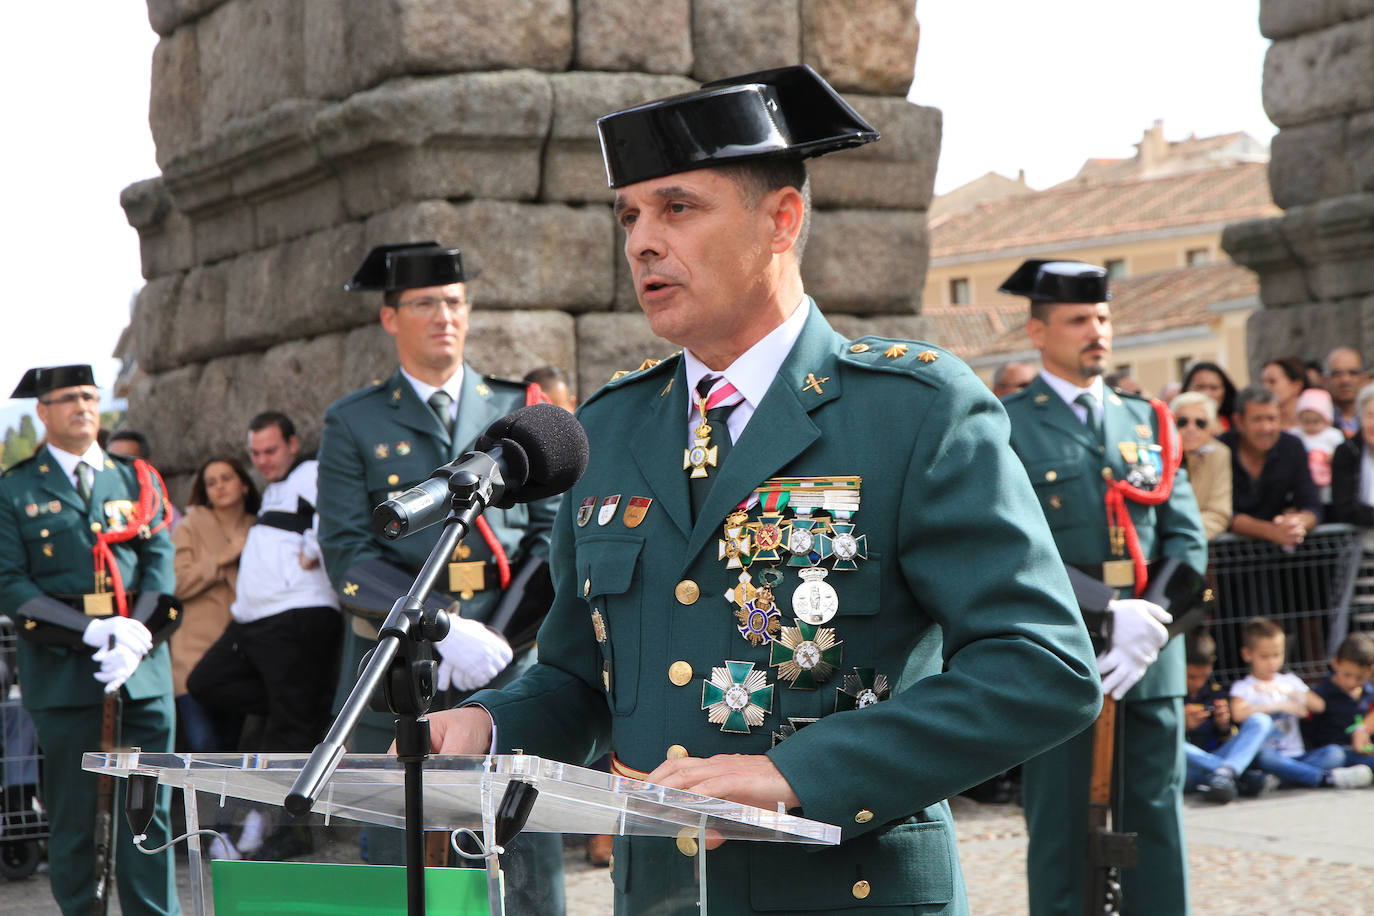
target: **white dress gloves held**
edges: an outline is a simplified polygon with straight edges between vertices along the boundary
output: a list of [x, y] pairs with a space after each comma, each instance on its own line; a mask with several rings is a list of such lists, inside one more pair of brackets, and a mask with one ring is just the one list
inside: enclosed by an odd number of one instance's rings
[[1119, 701], [1142, 677], [1169, 638], [1164, 625], [1172, 621], [1172, 616], [1157, 604], [1140, 599], [1118, 599], [1108, 603], [1108, 610], [1112, 612], [1112, 628], [1109, 646], [1097, 659], [1104, 693]]
[[461, 691], [470, 691], [486, 685], [509, 664], [514, 653], [504, 638], [481, 623], [450, 613], [450, 630], [447, 636], [435, 645], [440, 656], [436, 686], [439, 691], [447, 690], [450, 686]]

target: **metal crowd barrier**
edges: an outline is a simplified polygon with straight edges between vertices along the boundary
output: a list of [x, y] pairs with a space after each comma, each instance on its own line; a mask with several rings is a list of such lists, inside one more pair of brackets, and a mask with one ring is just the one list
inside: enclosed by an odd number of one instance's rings
[[[1259, 615], [1275, 620], [1287, 634], [1287, 670], [1312, 683], [1329, 674], [1329, 661], [1338, 645], [1352, 629], [1374, 630], [1374, 563], [1366, 577], [1360, 573], [1365, 561], [1362, 529], [1346, 524], [1319, 525], [1291, 552], [1268, 541], [1223, 534], [1209, 542], [1209, 575], [1216, 588], [1217, 604], [1209, 627], [1217, 643], [1217, 675], [1226, 685], [1249, 674], [1241, 653], [1241, 630], [1246, 620]], [[1355, 604], [1356, 588], [1362, 578], [1368, 578], [1366, 604]]]
[[39, 772], [42, 760], [32, 719], [22, 704], [17, 683], [16, 632], [10, 619], [0, 614], [0, 874], [9, 879], [25, 878], [35, 871], [43, 854], [44, 841], [48, 836], [48, 825], [39, 794]]

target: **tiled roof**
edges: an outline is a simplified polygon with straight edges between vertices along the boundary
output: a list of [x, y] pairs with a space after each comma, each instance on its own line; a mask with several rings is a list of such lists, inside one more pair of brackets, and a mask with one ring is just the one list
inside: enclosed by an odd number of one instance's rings
[[930, 221], [932, 260], [1029, 246], [1082, 241], [1196, 225], [1210, 225], [1278, 214], [1269, 192], [1266, 163], [1243, 164], [1152, 179], [1080, 186], [1062, 185], [1034, 194], [986, 202], [971, 210]]
[[[1206, 168], [1205, 161], [1208, 156], [1222, 151], [1245, 140], [1247, 136], [1244, 132], [1232, 132], [1213, 136], [1200, 138], [1192, 137], [1183, 140], [1167, 141], [1167, 151], [1164, 155], [1164, 164], [1180, 165], [1186, 160], [1194, 160], [1193, 168]], [[1089, 158], [1074, 177], [1062, 184], [1066, 185], [1125, 181], [1140, 178], [1143, 166], [1139, 155], [1128, 158]]]
[[[1228, 262], [1175, 269], [1112, 282], [1112, 316], [1116, 339], [1205, 324], [1209, 318], [1208, 308], [1216, 303], [1258, 295], [1258, 282], [1253, 271]], [[1029, 307], [1023, 298], [1002, 297], [1007, 301], [981, 305], [947, 305], [926, 307], [921, 314], [929, 321], [930, 339], [966, 360], [1001, 353], [1014, 353], [1031, 348], [1024, 326]]]

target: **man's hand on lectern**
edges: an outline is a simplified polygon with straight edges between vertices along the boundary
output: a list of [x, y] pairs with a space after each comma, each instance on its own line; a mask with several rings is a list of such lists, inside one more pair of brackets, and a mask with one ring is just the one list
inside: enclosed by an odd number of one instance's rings
[[[768, 756], [735, 754], [698, 758], [688, 757], [666, 760], [647, 776], [647, 782], [772, 810], [781, 802], [787, 810], [800, 807], [800, 802], [789, 784]], [[723, 838], [707, 839], [706, 848], [713, 849], [723, 843]]]
[[[491, 751], [493, 724], [490, 714], [479, 705], [432, 712], [427, 715], [430, 725], [431, 751], [440, 755], [484, 755]], [[394, 741], [387, 752], [393, 754], [397, 751]]]

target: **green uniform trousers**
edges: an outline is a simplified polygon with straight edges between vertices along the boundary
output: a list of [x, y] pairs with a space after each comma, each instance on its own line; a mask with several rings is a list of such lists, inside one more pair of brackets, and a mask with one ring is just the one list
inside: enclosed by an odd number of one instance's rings
[[[49, 857], [51, 890], [64, 916], [90, 916], [95, 884], [93, 814], [96, 810], [98, 775], [81, 770], [82, 754], [99, 749], [102, 711], [100, 706], [47, 708], [31, 711], [45, 758], [43, 773], [44, 800], [50, 823]], [[126, 781], [117, 778], [114, 805], [116, 828], [116, 875], [120, 906], [124, 916], [169, 916], [181, 913], [175, 889], [174, 857], [169, 850], [150, 856], [135, 849], [125, 814]], [[166, 753], [172, 750], [174, 704], [170, 694], [139, 701], [124, 700], [121, 735], [121, 746], [136, 746], [149, 753]], [[158, 803], [143, 845], [152, 849], [170, 839], [170, 790], [164, 787], [158, 789]]]
[[[1138, 832], [1139, 861], [1136, 868], [1122, 870], [1124, 916], [1184, 916], [1189, 913], [1188, 880], [1183, 843], [1181, 794], [1184, 772], [1182, 698], [1125, 701], [1118, 705], [1118, 726], [1124, 726], [1124, 739], [1116, 749], [1113, 793], [1121, 793], [1121, 823], [1113, 827], [1118, 832]], [[1039, 839], [1030, 847], [1027, 866], [1031, 916], [1081, 916], [1084, 912], [1088, 822], [1088, 799], [1092, 760], [1093, 728], [1089, 728], [1073, 738], [1023, 764], [1024, 805], [1030, 835]]]

